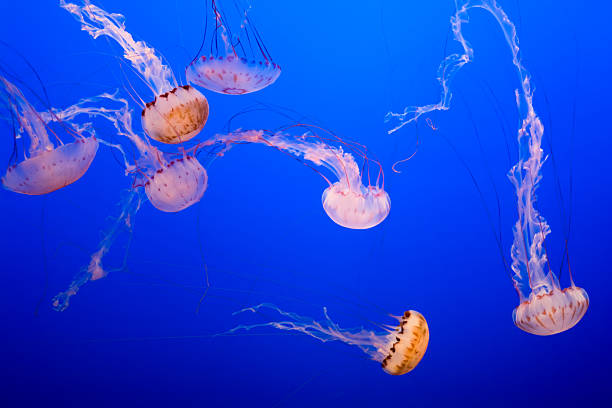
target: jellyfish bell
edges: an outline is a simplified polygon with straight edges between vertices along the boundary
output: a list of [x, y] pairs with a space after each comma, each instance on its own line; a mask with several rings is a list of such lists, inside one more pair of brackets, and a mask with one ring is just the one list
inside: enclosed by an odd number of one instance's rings
[[322, 195], [322, 201], [323, 207], [327, 215], [337, 224], [346, 228], [353, 229], [369, 229], [379, 224], [386, 219], [390, 211], [390, 198], [387, 192], [383, 189], [377, 186], [361, 186], [357, 190], [354, 188], [349, 188], [346, 182], [338, 181], [325, 189]]
[[145, 191], [148, 198], [152, 205], [158, 209], [165, 212], [177, 212], [185, 209], [198, 202], [202, 197], [207, 188], [207, 183], [208, 179], [206, 170], [195, 157], [187, 155], [181, 158], [173, 160], [159, 167], [152, 175], [147, 177], [147, 181], [144, 184]]
[[[4, 188], [18, 193], [30, 195], [43, 195], [60, 189], [73, 183], [82, 177], [90, 166], [98, 150], [98, 141], [93, 134], [86, 136], [77, 131], [70, 123], [62, 120], [53, 113], [53, 109], [43, 112], [38, 112], [28, 101], [19, 88], [0, 75], [0, 82], [7, 106], [15, 124], [15, 139], [21, 139], [28, 145], [24, 160], [18, 161], [9, 166], [1, 180]], [[57, 132], [50, 127], [53, 122], [58, 123], [57, 130], [68, 134], [73, 141], [65, 143], [60, 139]], [[50, 133], [56, 139], [55, 143], [51, 140]]]
[[418, 312], [413, 310], [409, 310], [399, 319], [400, 323], [394, 331], [390, 333], [388, 347], [386, 354], [381, 363], [383, 370], [390, 375], [403, 375], [413, 370], [419, 363], [425, 354], [428, 345], [429, 337], [429, 330], [428, 325], [423, 315]]
[[577, 324], [585, 314], [589, 305], [589, 299], [585, 290], [581, 288], [573, 285], [565, 289], [554, 288], [551, 290], [533, 291], [528, 298], [513, 310], [513, 319], [516, 326], [522, 330], [529, 333], [542, 336], [546, 336], [556, 334], [568, 330]]
[[153, 48], [143, 41], [136, 41], [125, 28], [125, 19], [122, 15], [108, 12], [86, 0], [82, 1], [83, 5], [79, 5], [60, 0], [61, 7], [70, 12], [81, 25], [83, 30], [89, 33], [92, 37], [107, 36], [113, 39], [123, 49], [123, 57], [130, 62], [134, 70], [145, 83], [155, 96], [155, 100], [145, 103], [145, 99], [139, 97], [143, 107], [141, 118], [143, 128], [148, 136], [159, 142], [167, 144], [176, 144], [189, 141], [201, 132], [207, 121], [209, 113], [209, 107], [208, 102], [204, 95], [189, 85], [179, 86], [172, 70], [168, 65], [164, 64], [162, 56]]
[[73, 142], [65, 144], [51, 150], [45, 150], [20, 162], [9, 167], [2, 179], [2, 183], [5, 188], [18, 193], [30, 195], [42, 195], [55, 191], [75, 182], [83, 176], [90, 166], [95, 157], [99, 145], [95, 136], [78, 138]]
[[189, 85], [177, 87], [156, 97], [154, 101], [147, 103], [142, 111], [141, 118], [143, 128], [149, 137], [160, 142], [168, 144], [175, 144], [188, 141], [200, 133], [207, 121], [209, 113], [209, 107], [208, 102], [204, 95]]
[[211, 7], [206, 10], [207, 15], [204, 38], [198, 54], [186, 69], [186, 75], [188, 82], [217, 93], [229, 95], [241, 95], [259, 91], [274, 83], [281, 74], [281, 67], [274, 62], [258, 31], [254, 26], [250, 14], [250, 6], [243, 9], [239, 6], [219, 10], [216, 0], [211, 0]]
[[229, 95], [241, 95], [258, 91], [274, 83], [281, 74], [281, 68], [275, 62], [250, 60], [233, 55], [229, 55], [225, 57], [203, 56], [198, 58], [188, 66], [186, 73], [188, 82], [218, 93]]

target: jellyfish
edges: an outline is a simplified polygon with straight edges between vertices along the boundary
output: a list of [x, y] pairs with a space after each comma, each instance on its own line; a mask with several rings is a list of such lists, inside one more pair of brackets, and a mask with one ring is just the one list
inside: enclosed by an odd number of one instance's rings
[[[140, 208], [142, 200], [142, 196], [141, 189], [130, 189], [124, 193], [120, 203], [120, 211], [118, 217], [109, 219], [109, 226], [104, 233], [96, 251], [91, 255], [89, 264], [82, 268], [72, 281], [67, 289], [61, 292], [52, 299], [52, 306], [57, 311], [64, 311], [69, 305], [71, 297], [77, 294], [81, 287], [90, 281], [94, 281], [106, 277], [111, 270], [103, 267], [102, 260], [109, 251], [117, 237], [125, 230], [131, 239], [133, 229], [134, 217]], [[127, 256], [127, 250], [123, 265], [118, 270], [124, 269]]]
[[[329, 217], [338, 225], [352, 229], [369, 229], [379, 224], [388, 216], [391, 205], [389, 195], [384, 189], [384, 175], [380, 164], [368, 157], [364, 147], [355, 143], [343, 141], [332, 133], [319, 127], [302, 124], [287, 127], [278, 131], [254, 130], [237, 131], [226, 134], [218, 134], [201, 144], [223, 144], [225, 152], [238, 143], [257, 143], [266, 145], [315, 165], [327, 168], [338, 180], [333, 182], [316, 170], [327, 182], [329, 186], [324, 191], [322, 195], [323, 208]], [[364, 159], [364, 166], [373, 162], [380, 168], [375, 184], [371, 185], [368, 171], [368, 187], [362, 183], [362, 173], [351, 151]], [[340, 141], [340, 146], [327, 145], [327, 140]], [[343, 146], [349, 150], [344, 152]]]
[[[129, 108], [127, 100], [122, 98], [117, 93], [103, 93], [97, 97], [87, 98], [57, 114], [61, 118], [74, 118], [79, 115], [87, 115], [91, 117], [100, 117], [112, 122], [118, 136], [126, 137], [135, 147], [139, 154], [133, 163], [128, 160], [127, 155], [121, 145], [111, 145], [119, 150], [123, 157], [126, 173], [134, 176], [133, 188], [143, 187], [150, 203], [159, 210], [166, 212], [177, 212], [183, 210], [200, 201], [207, 187], [208, 177], [205, 169], [196, 157], [197, 150], [190, 152], [184, 149], [178, 153], [165, 153], [150, 144], [146, 138], [141, 137], [133, 130], [132, 121], [132, 112]], [[119, 104], [120, 108], [107, 108], [104, 103]]]
[[[82, 177], [90, 166], [98, 150], [98, 141], [93, 134], [88, 135], [78, 130], [68, 122], [60, 120], [47, 112], [40, 113], [29, 103], [19, 88], [0, 75], [0, 81], [2, 85], [3, 100], [7, 105], [14, 127], [14, 134], [16, 141], [27, 139], [27, 153], [23, 151], [24, 159], [19, 161], [17, 150], [13, 156], [14, 163], [10, 164], [2, 178], [2, 183], [5, 188], [18, 193], [30, 195], [40, 195], [50, 193], [73, 183]], [[71, 142], [65, 143], [61, 140], [58, 134], [60, 130], [70, 136]], [[58, 124], [54, 129], [50, 126], [54, 122]]]
[[228, 0], [227, 8], [219, 9], [215, 0], [211, 0], [210, 7], [206, 7], [205, 35], [198, 54], [186, 69], [186, 75], [189, 82], [214, 92], [231, 95], [240, 95], [258, 91], [274, 83], [280, 75], [281, 69], [273, 60], [249, 14], [251, 6], [243, 7], [234, 1], [233, 10]]
[[495, 0], [456, 0], [457, 12], [451, 19], [452, 33], [463, 49], [463, 53], [450, 55], [444, 59], [440, 66], [438, 78], [443, 87], [441, 103], [435, 105], [407, 108], [403, 114], [388, 114], [387, 119], [399, 120], [391, 132], [418, 118], [421, 114], [437, 110], [449, 109], [451, 97], [449, 82], [458, 69], [473, 59], [473, 51], [462, 34], [462, 24], [468, 22], [468, 11], [474, 7], [488, 11], [498, 23], [512, 54], [512, 61], [516, 69], [520, 88], [514, 92], [521, 121], [517, 134], [520, 160], [508, 171], [508, 176], [516, 191], [518, 219], [513, 228], [513, 242], [511, 250], [513, 284], [519, 296], [520, 304], [513, 310], [513, 321], [518, 328], [535, 335], [553, 335], [570, 329], [580, 321], [588, 309], [589, 299], [585, 290], [575, 285], [570, 267], [570, 286], [564, 289], [550, 267], [544, 241], [551, 230], [545, 219], [536, 209], [536, 191], [542, 178], [541, 171], [545, 158], [541, 145], [544, 127], [533, 106], [533, 93], [530, 75], [521, 60], [518, 37], [515, 26]]
[[146, 103], [141, 99], [143, 109], [141, 115], [142, 126], [148, 136], [157, 141], [168, 144], [176, 144], [188, 141], [200, 133], [208, 119], [209, 111], [208, 102], [204, 95], [194, 88], [188, 85], [179, 86], [171, 68], [164, 64], [158, 52], [143, 41], [135, 41], [130, 33], [125, 30], [124, 16], [120, 14], [109, 13], [88, 1], [84, 0], [82, 6], [60, 0], [60, 5], [74, 16], [82, 24], [82, 29], [95, 39], [101, 36], [108, 36], [117, 42], [123, 49], [123, 57], [130, 62], [134, 69], [154, 94], [154, 100]]
[[273, 304], [264, 303], [253, 307], [246, 308], [234, 313], [234, 315], [248, 311], [256, 313], [264, 308], [273, 310], [283, 316], [286, 320], [248, 325], [240, 325], [222, 334], [226, 335], [235, 333], [242, 330], [249, 330], [262, 327], [271, 327], [281, 330], [299, 332], [324, 342], [333, 341], [339, 341], [358, 347], [373, 360], [379, 362], [386, 373], [392, 375], [403, 375], [413, 370], [419, 363], [425, 354], [429, 339], [429, 330], [427, 322], [421, 313], [413, 310], [408, 310], [401, 316], [391, 316], [399, 323], [395, 326], [387, 325], [381, 326], [384, 331], [379, 332], [363, 329], [343, 329], [330, 318], [326, 308], [323, 308], [324, 320], [320, 322], [297, 314], [283, 311]]

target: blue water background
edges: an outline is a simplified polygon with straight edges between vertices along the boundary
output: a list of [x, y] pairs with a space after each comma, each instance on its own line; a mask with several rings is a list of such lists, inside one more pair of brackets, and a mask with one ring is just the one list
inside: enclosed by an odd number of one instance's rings
[[[560, 269], [569, 213], [562, 214], [555, 179], [558, 175], [567, 211], [571, 189], [570, 261], [576, 284], [587, 289], [592, 304], [583, 320], [573, 330], [551, 337], [535, 337], [515, 328], [510, 314], [519, 301], [503, 266], [483, 201], [492, 215], [492, 225], [502, 232], [504, 254], [507, 258], [516, 214], [514, 193], [504, 174], [516, 158], [517, 114], [513, 95], [518, 82], [507, 46], [493, 18], [482, 11], [473, 11], [465, 33], [475, 51], [475, 61], [461, 70], [453, 84], [456, 94], [450, 111], [429, 116], [438, 130], [419, 124], [419, 153], [395, 175], [390, 164], [411, 154], [416, 143], [414, 125], [388, 136], [382, 119], [387, 111], [439, 101], [439, 88], [435, 76], [447, 39], [453, 1], [390, 1], [380, 2], [256, 0], [252, 12], [258, 28], [283, 73], [274, 85], [254, 95], [235, 97], [205, 92], [212, 113], [201, 138], [222, 131], [229, 116], [256, 102], [277, 104], [297, 111], [342, 136], [363, 143], [382, 160], [393, 208], [386, 222], [368, 231], [354, 231], [337, 226], [325, 215], [319, 199], [326, 184], [316, 173], [265, 146], [238, 146], [208, 167], [209, 187], [200, 203], [177, 214], [162, 213], [146, 202], [136, 218], [127, 270], [86, 285], [63, 314], [51, 310], [50, 298], [65, 287], [94, 251], [107, 217], [116, 213], [121, 191], [131, 186], [108, 148], [102, 147], [87, 174], [73, 185], [46, 196], [31, 197], [0, 190], [1, 259], [0, 308], [0, 399], [2, 406], [89, 407], [127, 406], [204, 407], [262, 406], [269, 407], [491, 406], [602, 407], [612, 404], [610, 310], [611, 202], [610, 53], [609, 2], [505, 1], [500, 2], [518, 27], [524, 64], [533, 74], [536, 107], [551, 139], [558, 172], [547, 162], [537, 205], [553, 229], [546, 246], [554, 270]], [[0, 3], [0, 38], [19, 50], [37, 68], [54, 106], [61, 107], [122, 85], [115, 44], [91, 39], [56, 1], [6, 2]], [[260, 302], [272, 302], [284, 309], [321, 319], [323, 305], [341, 326], [377, 328], [371, 322], [394, 323], [387, 315], [414, 309], [426, 315], [432, 336], [426, 356], [412, 374], [390, 377], [357, 348], [264, 329], [251, 332], [254, 336], [209, 337], [240, 324], [276, 318], [275, 314], [232, 316], [232, 312]], [[101, 7], [127, 16], [127, 30], [162, 52], [179, 76], [197, 50], [202, 36], [203, 0], [135, 1], [105, 0]], [[35, 79], [14, 54], [4, 48], [0, 60], [36, 88]], [[8, 159], [12, 149], [10, 127], [3, 123], [0, 157]], [[207, 264], [212, 288], [197, 314]], [[265, 117], [250, 116], [250, 127], [269, 127]], [[122, 251], [109, 254], [107, 266], [121, 265]], [[480, 198], [462, 159], [478, 180], [484, 200]], [[131, 77], [140, 94], [148, 97], [147, 89]], [[507, 155], [502, 126], [509, 140], [511, 157]], [[448, 53], [460, 50], [449, 38]], [[494, 185], [502, 207], [498, 218]], [[499, 117], [489, 88], [499, 102]]]

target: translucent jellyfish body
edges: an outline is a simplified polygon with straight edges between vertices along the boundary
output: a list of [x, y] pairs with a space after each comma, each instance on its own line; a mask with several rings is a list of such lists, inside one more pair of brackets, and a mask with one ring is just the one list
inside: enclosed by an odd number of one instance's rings
[[223, 334], [234, 333], [241, 330], [249, 330], [262, 327], [271, 327], [281, 330], [300, 332], [324, 342], [331, 341], [339, 341], [358, 347], [372, 359], [380, 363], [383, 370], [390, 375], [402, 375], [411, 371], [419, 364], [426, 352], [429, 339], [429, 329], [425, 318], [418, 312], [411, 310], [405, 312], [403, 316], [395, 317], [398, 322], [397, 326], [385, 326], [385, 332], [376, 332], [363, 329], [344, 329], [331, 320], [325, 308], [324, 313], [325, 319], [321, 322], [293, 313], [283, 311], [274, 305], [268, 304], [261, 304], [257, 306], [244, 309], [236, 313], [249, 311], [256, 312], [263, 308], [274, 310], [286, 318], [286, 320], [247, 325], [240, 325]]
[[44, 151], [8, 168], [2, 180], [4, 187], [15, 192], [32, 195], [40, 195], [49, 193], [69, 185], [81, 178], [89, 168], [96, 154], [98, 147], [98, 141], [93, 137], [78, 139], [71, 143], [66, 144], [49, 151]]
[[147, 177], [144, 185], [146, 194], [151, 202], [157, 209], [167, 212], [175, 212], [180, 211], [200, 201], [207, 187], [207, 172], [196, 158], [188, 155], [171, 161], [159, 167], [154, 173]]
[[[368, 229], [380, 224], [390, 213], [390, 197], [384, 189], [384, 181], [379, 186], [379, 180], [384, 177], [379, 163], [369, 158], [363, 146], [341, 140], [330, 132], [317, 127], [302, 124], [297, 126], [292, 126], [276, 132], [257, 130], [240, 131], [218, 135], [208, 140], [203, 144], [223, 144], [226, 150], [238, 143], [257, 143], [266, 145], [304, 160], [305, 164], [309, 163], [329, 169], [338, 180], [333, 182], [317, 170], [330, 186], [323, 192], [322, 199], [323, 207], [328, 216], [337, 224], [350, 229]], [[352, 153], [359, 155], [368, 166], [372, 162], [380, 168], [375, 185], [364, 185], [362, 181], [363, 174]], [[337, 141], [341, 146], [332, 146], [326, 141]], [[344, 151], [345, 147], [350, 152]]]
[[155, 96], [154, 100], [147, 103], [143, 102], [142, 125], [148, 136], [162, 143], [175, 144], [188, 141], [200, 133], [207, 121], [209, 113], [209, 107], [207, 99], [197, 90], [189, 86], [178, 86], [173, 71], [162, 62], [162, 58], [155, 50], [142, 41], [135, 41], [130, 33], [125, 30], [124, 17], [119, 14], [109, 13], [85, 0], [82, 6], [60, 0], [61, 6], [72, 14], [81, 24], [83, 30], [89, 33], [92, 37], [107, 36], [116, 41], [123, 50], [123, 57], [130, 62], [135, 70], [148, 86]]
[[187, 69], [187, 80], [191, 83], [212, 91], [224, 94], [233, 95], [240, 95], [257, 91], [262, 89], [275, 82], [280, 75], [281, 71], [280, 67], [273, 62], [265, 61], [248, 60], [234, 55], [229, 55], [225, 57], [202, 56], [193, 62]]
[[354, 229], [369, 229], [381, 223], [389, 214], [391, 205], [389, 195], [381, 188], [377, 186], [356, 186], [352, 188], [343, 181], [338, 181], [331, 185], [323, 192], [322, 199], [323, 207], [327, 215], [336, 223], [347, 228]]
[[588, 295], [584, 289], [575, 286], [571, 286], [562, 290], [558, 289], [554, 289], [548, 292], [539, 294], [532, 292], [527, 300], [521, 303], [513, 312], [513, 319], [516, 326], [529, 333], [543, 336], [556, 334], [568, 330], [577, 324], [582, 318], [588, 309], [589, 303]]
[[205, 23], [211, 25], [205, 27], [205, 36], [197, 56], [186, 69], [187, 80], [191, 83], [212, 91], [229, 95], [240, 95], [258, 91], [274, 83], [281, 74], [281, 68], [273, 60], [257, 30], [254, 26], [250, 14], [250, 7], [243, 8], [236, 3], [234, 7], [219, 9], [216, 1], [212, 0]]
[[[3, 77], [0, 77], [8, 107], [16, 125], [15, 132], [15, 137], [19, 139], [27, 139], [28, 153], [24, 153], [25, 158], [10, 165], [2, 179], [2, 184], [6, 189], [19, 193], [31, 195], [40, 195], [49, 193], [69, 185], [81, 178], [89, 168], [96, 154], [98, 147], [98, 141], [93, 135], [86, 137], [82, 135], [67, 122], [61, 120], [52, 114], [37, 112], [18, 88]], [[72, 141], [64, 144], [50, 127], [51, 122], [61, 122], [57, 128], [70, 135]], [[52, 142], [49, 133], [55, 137], [57, 145]]]

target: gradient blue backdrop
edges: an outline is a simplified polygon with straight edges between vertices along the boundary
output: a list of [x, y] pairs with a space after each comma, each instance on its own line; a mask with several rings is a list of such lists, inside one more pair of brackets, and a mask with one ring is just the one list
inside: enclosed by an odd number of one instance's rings
[[[551, 138], [566, 207], [573, 177], [570, 253], [575, 282], [588, 290], [592, 304], [584, 319], [571, 331], [547, 338], [529, 335], [514, 327], [510, 315], [518, 300], [503, 266], [483, 204], [461, 160], [465, 161], [479, 182], [488, 209], [497, 213], [490, 175], [501, 199], [501, 232], [507, 257], [515, 215], [514, 192], [504, 175], [510, 166], [501, 129], [507, 133], [515, 159], [517, 115], [513, 93], [517, 84], [508, 49], [494, 20], [483, 11], [473, 12], [465, 33], [475, 50], [475, 61], [457, 74], [452, 110], [431, 116], [439, 131], [420, 126], [420, 152], [395, 175], [390, 164], [411, 154], [416, 140], [413, 125], [389, 137], [383, 122], [384, 113], [410, 105], [438, 102], [439, 90], [434, 74], [443, 56], [453, 1], [394, 1], [378, 2], [257, 0], [252, 11], [260, 31], [283, 73], [274, 85], [257, 94], [237, 97], [206, 93], [212, 113], [203, 135], [219, 132], [230, 115], [257, 101], [293, 108], [346, 137], [366, 144], [383, 162], [393, 209], [385, 223], [368, 231], [342, 229], [326, 217], [319, 200], [326, 183], [312, 171], [263, 146], [239, 146], [209, 168], [209, 189], [200, 203], [178, 214], [161, 213], [146, 202], [137, 217], [127, 270], [86, 286], [63, 314], [51, 310], [50, 297], [64, 288], [96, 247], [102, 228], [129, 182], [107, 148], [102, 147], [88, 173], [75, 184], [47, 196], [31, 198], [0, 190], [1, 261], [0, 302], [0, 403], [3, 407], [216, 406], [308, 407], [563, 406], [605, 407], [611, 404], [610, 253], [611, 205], [610, 53], [609, 2], [592, 2], [504, 0], [500, 3], [518, 26], [524, 62], [535, 78], [535, 105]], [[82, 98], [122, 86], [114, 47], [103, 40], [92, 40], [56, 1], [3, 1], [0, 5], [0, 38], [21, 51], [39, 71], [54, 106], [67, 106]], [[367, 322], [393, 323], [386, 315], [416, 308], [428, 318], [431, 334], [429, 348], [419, 367], [406, 376], [390, 377], [356, 348], [268, 330], [252, 331], [253, 336], [209, 337], [241, 323], [263, 321], [256, 315], [231, 316], [234, 310], [267, 300], [285, 309], [320, 318], [323, 305], [343, 327], [372, 326]], [[203, 0], [143, 1], [106, 0], [96, 4], [127, 16], [127, 30], [162, 51], [180, 76], [202, 40]], [[547, 248], [554, 268], [559, 269], [568, 214], [562, 215], [551, 161], [547, 162], [538, 205], [553, 229]], [[9, 158], [12, 146], [9, 127], [3, 124], [0, 157]], [[204, 261], [208, 266], [212, 289], [196, 315], [204, 281]], [[3, 65], [17, 69], [23, 65], [6, 49], [0, 56]], [[111, 253], [106, 264], [111, 267], [121, 263], [121, 253]], [[32, 73], [22, 70], [23, 79], [35, 85]], [[469, 113], [483, 143], [480, 150]], [[573, 105], [575, 109], [575, 134], [571, 133]], [[251, 126], [269, 126], [254, 119]], [[451, 39], [448, 52], [458, 50]]]

